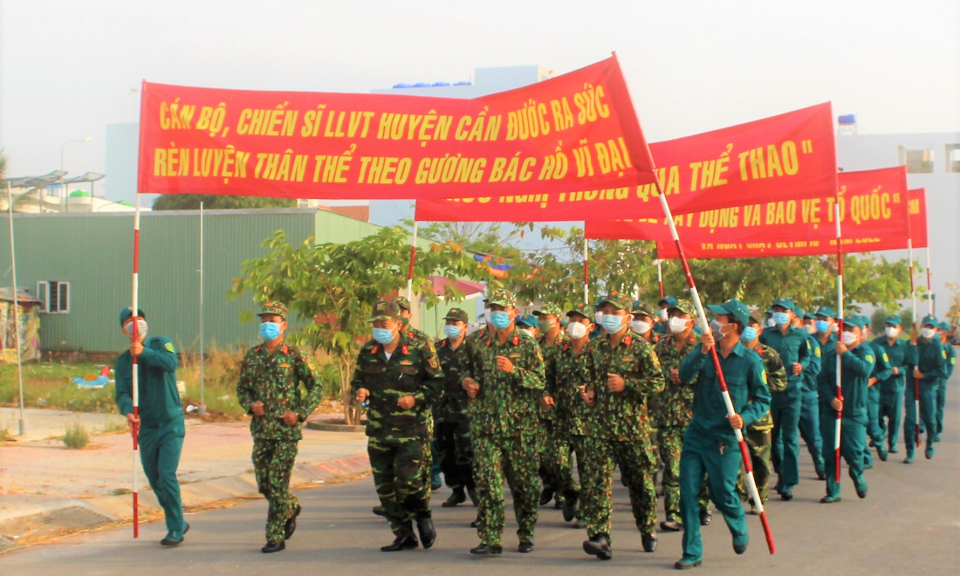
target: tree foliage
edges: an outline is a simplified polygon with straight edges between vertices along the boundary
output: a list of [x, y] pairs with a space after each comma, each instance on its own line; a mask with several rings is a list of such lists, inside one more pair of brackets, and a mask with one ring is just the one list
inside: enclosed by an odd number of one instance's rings
[[154, 201], [153, 210], [198, 210], [202, 201], [204, 209], [256, 209], [279, 208], [292, 208], [297, 206], [296, 199], [243, 196], [219, 195], [175, 194], [166, 194], [159, 197]]

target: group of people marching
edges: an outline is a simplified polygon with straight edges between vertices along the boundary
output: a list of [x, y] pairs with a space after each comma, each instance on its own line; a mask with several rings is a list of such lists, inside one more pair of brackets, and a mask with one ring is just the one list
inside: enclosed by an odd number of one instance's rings
[[[868, 322], [861, 316], [838, 317], [828, 306], [804, 313], [788, 298], [778, 298], [762, 320], [737, 299], [706, 307], [714, 317], [705, 333], [696, 325], [697, 313], [691, 302], [666, 296], [656, 308], [616, 293], [565, 310], [547, 303], [534, 312], [535, 322], [521, 316], [516, 297], [500, 289], [487, 295], [486, 326], [468, 335], [468, 314], [455, 307], [445, 315], [444, 338], [436, 341], [410, 326], [410, 303], [402, 298], [376, 302], [371, 320], [373, 338], [360, 349], [350, 389], [366, 408], [368, 451], [379, 504], [373, 511], [385, 517], [395, 537], [384, 552], [432, 547], [437, 537], [430, 504], [431, 491], [440, 487], [435, 462], [452, 492], [442, 506], [453, 507], [471, 500], [477, 507], [478, 545], [469, 551], [477, 555], [501, 555], [505, 518], [504, 481], [512, 491], [520, 554], [533, 552], [539, 508], [555, 500], [566, 522], [578, 521], [587, 531], [582, 550], [604, 561], [613, 558], [611, 525], [613, 480], [618, 467], [646, 553], [657, 549], [657, 532], [683, 532], [679, 570], [701, 565], [700, 527], [711, 523], [710, 501], [725, 518], [736, 553], [745, 553], [749, 541], [744, 503], [757, 510], [744, 485], [736, 429], [746, 438], [761, 501], [767, 500], [770, 477], [776, 472], [775, 490], [788, 502], [799, 479], [800, 437], [805, 441], [819, 478], [826, 481], [824, 504], [841, 500], [833, 456], [836, 425], [841, 426], [841, 449], [858, 497], [867, 497], [864, 470], [873, 466], [871, 446], [883, 462], [897, 450], [902, 414], [906, 463], [912, 463], [920, 433], [926, 433], [925, 456], [932, 459], [942, 429], [946, 384], [956, 364], [956, 350], [946, 343], [947, 326], [927, 315], [917, 338], [903, 339], [899, 317], [887, 317], [883, 335], [870, 339]], [[267, 302], [260, 311], [262, 343], [246, 352], [238, 379], [238, 402], [252, 417], [253, 459], [258, 487], [269, 503], [264, 553], [281, 551], [293, 533], [302, 507], [288, 489], [302, 423], [319, 403], [319, 375], [310, 358], [283, 342], [288, 310], [280, 302]], [[129, 337], [131, 322], [142, 322], [139, 340], [117, 361], [117, 403], [133, 424], [130, 400], [130, 355], [141, 359], [141, 393], [156, 379], [157, 430], [143, 440], [153, 406], [142, 412], [143, 466], [167, 515], [167, 546], [179, 544], [189, 526], [183, 521], [175, 470], [183, 435], [182, 411], [175, 415], [168, 363], [176, 370], [176, 356], [168, 339], [147, 340], [143, 312], [123, 311], [120, 322]], [[658, 524], [656, 475], [660, 469], [665, 518]], [[728, 414], [715, 365], [720, 367], [735, 413]], [[843, 388], [837, 395], [838, 364]]]

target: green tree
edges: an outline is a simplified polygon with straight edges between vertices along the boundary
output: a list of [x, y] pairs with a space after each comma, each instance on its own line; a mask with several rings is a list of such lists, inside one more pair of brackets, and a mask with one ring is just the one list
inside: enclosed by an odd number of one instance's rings
[[202, 201], [205, 209], [252, 209], [285, 208], [297, 207], [296, 199], [243, 196], [221, 195], [175, 194], [168, 194], [159, 196], [154, 202], [152, 210], [198, 210]]
[[[377, 300], [397, 294], [406, 288], [410, 249], [408, 232], [400, 227], [390, 227], [359, 240], [342, 244], [328, 243], [315, 245], [312, 236], [298, 246], [291, 245], [282, 231], [278, 231], [262, 245], [270, 251], [264, 257], [243, 262], [241, 277], [235, 278], [228, 299], [250, 294], [257, 303], [275, 299], [286, 303], [292, 315], [309, 322], [304, 328], [289, 335], [290, 343], [325, 352], [333, 359], [337, 367], [346, 422], [350, 424], [358, 423], [360, 411], [353, 403], [349, 387], [359, 349], [371, 337], [368, 319]], [[467, 278], [484, 279], [474, 260], [453, 242], [433, 243], [428, 250], [418, 250], [413, 279], [414, 291], [430, 305], [436, 304], [442, 296], [453, 301], [463, 296], [449, 284], [444, 295], [435, 295], [428, 276], [437, 275], [452, 279]], [[253, 309], [243, 313], [246, 320], [253, 320]]]

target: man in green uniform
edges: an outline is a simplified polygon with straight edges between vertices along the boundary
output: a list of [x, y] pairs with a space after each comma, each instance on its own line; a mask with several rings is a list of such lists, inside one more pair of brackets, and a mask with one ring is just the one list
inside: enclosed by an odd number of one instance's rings
[[799, 424], [801, 405], [802, 373], [809, 366], [811, 355], [807, 335], [803, 330], [791, 326], [794, 304], [790, 298], [778, 298], [773, 305], [773, 318], [775, 325], [764, 330], [760, 337], [760, 342], [775, 349], [779, 354], [787, 372], [787, 389], [772, 396], [771, 412], [774, 424], [772, 435], [772, 460], [774, 468], [778, 475], [777, 489], [783, 500], [793, 500], [792, 489], [799, 481]]
[[[856, 314], [843, 318], [843, 331], [831, 354], [824, 354], [820, 384], [820, 420], [822, 437], [832, 439], [836, 438], [837, 412], [841, 411], [841, 453], [849, 468], [849, 473], [859, 497], [866, 498], [868, 485], [863, 477], [864, 465], [863, 452], [866, 445], [867, 407], [868, 380], [873, 371], [876, 360], [873, 348], [861, 344], [862, 321]], [[836, 460], [832, 453], [825, 459], [826, 475], [826, 495], [820, 502], [829, 504], [840, 501], [841, 488], [836, 479]], [[840, 356], [841, 372], [841, 398], [836, 396], [836, 356]]]
[[934, 436], [934, 442], [939, 442], [943, 427], [945, 402], [947, 385], [953, 373], [956, 366], [957, 353], [955, 348], [948, 341], [948, 337], [951, 326], [945, 321], [939, 325], [939, 333], [943, 347], [946, 353], [947, 369], [947, 374], [938, 387], [937, 394], [936, 412], [937, 430]]
[[424, 548], [431, 548], [436, 538], [429, 502], [430, 493], [423, 472], [423, 462], [428, 456], [430, 409], [440, 392], [443, 373], [431, 342], [408, 337], [403, 327], [399, 308], [395, 302], [381, 300], [375, 303], [371, 320], [374, 338], [361, 347], [350, 387], [359, 403], [369, 400], [367, 419], [368, 452], [377, 493], [389, 524], [396, 537], [392, 543], [380, 549], [387, 552], [416, 548], [419, 544], [411, 525], [415, 521]]
[[911, 372], [910, 349], [908, 341], [900, 338], [902, 328], [899, 316], [891, 315], [885, 319], [884, 335], [873, 340], [872, 345], [877, 352], [884, 352], [889, 360], [891, 369], [888, 377], [880, 380], [874, 387], [879, 389], [879, 425], [885, 429], [886, 445], [889, 453], [898, 453], [897, 443], [902, 419], [905, 376]]
[[635, 333], [643, 338], [649, 343], [655, 346], [666, 333], [662, 330], [656, 330], [657, 326], [661, 324], [659, 321], [659, 315], [645, 302], [637, 300], [633, 302], [631, 309], [632, 319], [629, 324], [631, 330]]
[[462, 386], [460, 372], [460, 364], [463, 351], [466, 330], [469, 319], [467, 313], [459, 308], [451, 308], [445, 316], [444, 333], [446, 337], [436, 345], [437, 354], [444, 377], [442, 394], [434, 409], [437, 417], [436, 440], [438, 454], [446, 483], [453, 490], [449, 498], [443, 503], [442, 507], [454, 507], [465, 502], [469, 493], [471, 501], [477, 501], [473, 476], [473, 450], [470, 438], [467, 411], [469, 400]]
[[[890, 377], [892, 373], [892, 366], [888, 357], [883, 349], [875, 347], [867, 338], [868, 330], [861, 334], [861, 346], [866, 346], [872, 349], [875, 360], [873, 371], [868, 380], [867, 403], [867, 435], [871, 442], [864, 447], [864, 465], [865, 469], [873, 468], [873, 459], [870, 447], [876, 445], [879, 458], [883, 461], [887, 460], [888, 453], [884, 444], [886, 434], [880, 424], [879, 410], [880, 394], [879, 382]], [[869, 325], [869, 319], [861, 315], [860, 320], [862, 325]]]
[[[756, 485], [762, 502], [767, 503], [769, 493], [768, 484], [772, 473], [771, 452], [771, 431], [773, 427], [772, 417], [768, 411], [757, 421], [746, 427], [745, 439], [751, 456], [752, 467]], [[772, 392], [782, 392], [787, 386], [786, 372], [777, 352], [771, 348], [759, 345], [759, 334], [762, 329], [760, 322], [751, 316], [741, 338], [741, 343], [747, 348], [757, 353], [762, 360], [767, 377], [768, 389]], [[738, 493], [743, 501], [749, 500], [742, 470], [737, 483]], [[752, 514], [758, 514], [756, 503], [750, 500]]]
[[[749, 320], [749, 310], [739, 300], [729, 300], [721, 304], [707, 306], [715, 316], [710, 331], [701, 335], [701, 346], [694, 348], [681, 363], [678, 376], [682, 382], [695, 382], [693, 417], [685, 433], [681, 456], [680, 477], [680, 508], [684, 526], [682, 558], [674, 564], [676, 569], [690, 569], [702, 563], [702, 542], [698, 520], [700, 508], [697, 499], [706, 475], [711, 498], [724, 517], [733, 538], [733, 549], [739, 555], [746, 551], [749, 539], [743, 506], [736, 492], [736, 485], [741, 459], [735, 431], [757, 422], [770, 408], [770, 393], [767, 387], [767, 379], [760, 356], [744, 347], [740, 340]], [[728, 416], [715, 366], [709, 350], [717, 345], [718, 358], [735, 414]]]
[[647, 342], [630, 334], [628, 324], [632, 302], [626, 296], [613, 293], [601, 299], [602, 326], [607, 335], [596, 340], [591, 347], [594, 373], [592, 382], [583, 390], [583, 399], [595, 409], [584, 439], [583, 461], [584, 477], [581, 481], [581, 503], [587, 526], [588, 540], [583, 543], [584, 551], [601, 559], [612, 558], [611, 537], [612, 487], [615, 465], [619, 467], [626, 480], [634, 516], [645, 552], [653, 552], [656, 548], [657, 499], [655, 485], [656, 457], [646, 402], [648, 397], [663, 390], [663, 375], [653, 347]]
[[[930, 460], [934, 455], [934, 437], [936, 433], [936, 395], [940, 382], [947, 374], [947, 354], [938, 334], [939, 323], [934, 316], [928, 315], [922, 319], [921, 334], [914, 344], [915, 353], [913, 354], [916, 364], [912, 375], [919, 380], [920, 395], [919, 404], [920, 418], [924, 423], [927, 435], [925, 455]], [[905, 463], [912, 463], [914, 458], [917, 417], [912, 401], [907, 406], [904, 430], [907, 452]]]
[[669, 332], [667, 324], [669, 318], [668, 310], [670, 306], [674, 306], [678, 301], [678, 299], [672, 296], [664, 296], [658, 303], [658, 316], [659, 322], [652, 328], [659, 336], [666, 336]]
[[[178, 361], [174, 346], [170, 339], [160, 336], [147, 337], [148, 326], [142, 309], [135, 317], [130, 307], [120, 312], [121, 331], [130, 341], [129, 349], [119, 356], [115, 365], [116, 387], [115, 398], [120, 413], [126, 416], [131, 432], [137, 430], [141, 463], [145, 474], [165, 515], [167, 533], [160, 543], [165, 546], [175, 546], [181, 543], [189, 526], [184, 520], [179, 485], [176, 474], [185, 433], [183, 412], [176, 384]], [[138, 383], [139, 417], [133, 414], [132, 389], [132, 357], [138, 357], [139, 378]], [[137, 335], [134, 340], [134, 325]]]
[[287, 323], [287, 309], [281, 302], [265, 302], [260, 311], [260, 335], [265, 341], [247, 351], [241, 365], [237, 386], [237, 402], [252, 418], [250, 429], [253, 437], [252, 459], [259, 492], [265, 497], [269, 504], [266, 528], [266, 544], [261, 550], [264, 554], [285, 550], [285, 540], [291, 537], [296, 527], [296, 517], [302, 512], [297, 498], [289, 493], [289, 483], [298, 448], [298, 442], [302, 438], [301, 425], [319, 404], [321, 389], [318, 371], [309, 357], [283, 342]]
[[478, 495], [478, 533], [481, 543], [470, 552], [479, 555], [502, 555], [501, 537], [504, 525], [504, 477], [510, 486], [518, 525], [519, 552], [528, 553], [534, 550], [534, 532], [539, 506], [539, 409], [544, 387], [544, 363], [539, 347], [535, 340], [517, 331], [515, 322], [519, 313], [515, 297], [507, 290], [495, 290], [489, 297], [491, 311], [490, 322], [496, 332], [474, 341], [466, 351], [461, 367], [463, 386], [471, 400], [468, 411], [474, 448], [475, 465], [474, 469]]
[[[801, 327], [808, 335], [808, 341], [810, 353], [810, 362], [807, 367], [802, 373], [801, 392], [801, 409], [798, 427], [800, 435], [806, 446], [814, 464], [815, 471], [819, 479], [825, 479], [822, 440], [820, 435], [818, 393], [818, 376], [821, 369], [821, 347], [817, 337], [815, 314], [811, 313], [804, 314], [801, 310], [795, 308], [795, 313], [802, 323]], [[768, 379], [772, 380], [772, 376], [768, 368]]]

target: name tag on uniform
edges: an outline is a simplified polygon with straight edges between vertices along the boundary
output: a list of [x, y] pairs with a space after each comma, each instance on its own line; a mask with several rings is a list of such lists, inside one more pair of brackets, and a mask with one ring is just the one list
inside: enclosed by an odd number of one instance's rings
[[413, 364], [412, 361], [408, 360], [403, 360], [399, 361], [399, 364], [405, 366], [410, 366]]

